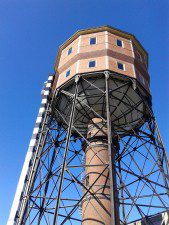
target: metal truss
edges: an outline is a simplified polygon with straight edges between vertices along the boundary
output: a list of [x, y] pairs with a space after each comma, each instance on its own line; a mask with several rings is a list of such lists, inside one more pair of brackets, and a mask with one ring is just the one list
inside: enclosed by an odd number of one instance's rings
[[[107, 212], [112, 218], [112, 225], [123, 224], [128, 224], [136, 220], [143, 220], [146, 225], [153, 224], [150, 219], [152, 215], [169, 210], [169, 164], [151, 106], [151, 101], [150, 97], [138, 82], [129, 78], [107, 71], [102, 73], [77, 75], [57, 90], [46, 111], [45, 118], [39, 136], [39, 143], [34, 152], [26, 182], [21, 197], [15, 224], [57, 225], [67, 224], [74, 225], [82, 223], [84, 210], [82, 206], [84, 200], [91, 204], [91, 198], [106, 211], [104, 206], [93, 189], [93, 186], [106, 170], [110, 170], [107, 179], [110, 183], [111, 192], [110, 196], [106, 196], [104, 192], [105, 187], [102, 187], [102, 195], [111, 201], [111, 212]], [[86, 176], [85, 172], [87, 167], [93, 164], [86, 165], [85, 154], [86, 147], [92, 149], [91, 142], [87, 137], [87, 127], [93, 118], [101, 118], [108, 130], [107, 147], [109, 151], [109, 161], [104, 162], [98, 152], [96, 154], [100, 161], [102, 172], [93, 182], [89, 187], [85, 185]], [[98, 213], [98, 219], [104, 222], [104, 218]], [[97, 210], [93, 204], [94, 209], [97, 214]]]

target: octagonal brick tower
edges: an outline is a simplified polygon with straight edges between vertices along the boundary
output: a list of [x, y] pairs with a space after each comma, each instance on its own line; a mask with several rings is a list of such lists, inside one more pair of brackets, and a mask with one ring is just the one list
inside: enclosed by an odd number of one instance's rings
[[55, 66], [56, 76], [53, 88], [61, 86], [64, 83], [77, 74], [92, 72], [109, 70], [137, 79], [146, 90], [149, 94], [149, 84], [150, 78], [148, 72], [148, 54], [139, 42], [134, 35], [116, 29], [108, 26], [103, 26], [101, 27], [78, 31], [61, 46], [58, 53]]
[[[71, 78], [79, 74], [90, 74], [97, 73], [101, 71], [111, 71], [136, 79], [143, 87], [145, 91], [145, 95], [149, 95], [149, 82], [150, 78], [148, 72], [148, 58], [147, 53], [135, 37], [130, 34], [113, 28], [108, 26], [105, 26], [96, 28], [78, 31], [67, 41], [60, 47], [55, 66], [56, 75], [53, 88], [59, 88], [67, 82], [68, 84]], [[82, 217], [83, 225], [111, 224], [111, 207], [115, 208], [114, 222], [116, 225], [120, 225], [119, 208], [118, 196], [116, 183], [116, 179], [114, 176], [114, 202], [112, 207], [111, 203], [110, 182], [110, 177], [107, 181], [107, 176], [111, 176], [107, 168], [98, 181], [93, 186], [93, 190], [100, 202], [100, 204], [95, 200], [91, 194], [87, 194], [87, 199], [82, 201]], [[85, 164], [86, 168], [85, 173], [86, 173], [84, 185], [88, 188], [100, 175], [103, 167], [97, 165], [103, 164], [101, 159], [98, 156], [99, 153], [104, 161], [109, 161], [109, 153], [107, 144], [107, 129], [99, 118], [94, 118], [88, 125], [87, 132], [87, 139], [90, 143], [90, 146], [86, 147], [85, 153], [86, 155], [86, 160]], [[84, 194], [86, 191], [84, 188], [83, 190]], [[104, 192], [105, 197], [101, 194]]]

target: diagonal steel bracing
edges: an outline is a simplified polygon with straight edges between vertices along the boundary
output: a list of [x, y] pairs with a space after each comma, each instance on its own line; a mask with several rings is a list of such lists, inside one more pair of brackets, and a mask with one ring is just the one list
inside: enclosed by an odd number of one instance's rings
[[[122, 224], [127, 224], [140, 219], [144, 220], [144, 224], [152, 224], [150, 219], [152, 215], [169, 210], [169, 201], [168, 197], [169, 189], [169, 166], [167, 156], [159, 132], [151, 106], [151, 98], [148, 99], [140, 84], [138, 84], [134, 88], [132, 79], [107, 71], [106, 72], [94, 74], [81, 74], [71, 79], [70, 83], [57, 89], [56, 93], [53, 97], [48, 99], [48, 103], [45, 111], [43, 115], [43, 120], [33, 155], [30, 161], [30, 166], [26, 177], [15, 218], [15, 225], [45, 224], [49, 225], [62, 224], [72, 224], [74, 225], [83, 223], [86, 208], [90, 206], [93, 211], [104, 224], [104, 217], [98, 212], [98, 206], [101, 207], [106, 214], [111, 217], [111, 224], [117, 225]], [[101, 168], [100, 174], [87, 187], [87, 168], [96, 167], [96, 164], [86, 164], [86, 149], [90, 150], [99, 162], [96, 168]], [[103, 149], [107, 148], [109, 153], [108, 161], [106, 160], [98, 149], [92, 145], [100, 132], [107, 137], [104, 141], [103, 145]], [[87, 134], [88, 124], [96, 128], [97, 132], [90, 139]], [[107, 170], [109, 171], [106, 176], [105, 183], [96, 190], [95, 187], [102, 178]], [[110, 213], [102, 202], [103, 197], [107, 199], [111, 202], [111, 211]], [[97, 118], [102, 121], [102, 125], [98, 125], [93, 122], [93, 118]], [[108, 186], [110, 189], [110, 197], [106, 192]], [[84, 209], [83, 202], [87, 202]]]

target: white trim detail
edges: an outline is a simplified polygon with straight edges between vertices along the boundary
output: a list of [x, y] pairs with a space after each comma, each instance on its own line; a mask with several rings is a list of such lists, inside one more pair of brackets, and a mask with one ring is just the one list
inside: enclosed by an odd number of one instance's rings
[[26, 155], [26, 156], [23, 167], [21, 173], [17, 187], [15, 194], [14, 200], [11, 208], [10, 215], [8, 220], [7, 225], [14, 225], [15, 223], [14, 218], [15, 220], [16, 209], [17, 211], [20, 202], [20, 198], [23, 188], [25, 180], [25, 178], [27, 174], [29, 168], [29, 164], [32, 157], [32, 152], [30, 152], [28, 151]]
[[46, 96], [49, 95], [49, 91], [48, 90], [44, 92], [45, 97]]
[[43, 107], [39, 109], [39, 113], [43, 113], [45, 110], [45, 108]]
[[78, 53], [80, 52], [81, 41], [82, 37], [80, 34], [78, 42], [77, 54]]
[[42, 119], [42, 117], [37, 117], [36, 123], [41, 123]]
[[37, 128], [36, 126], [33, 131], [33, 134], [38, 134], [39, 130], [38, 126]]
[[[133, 46], [133, 43], [130, 39], [131, 49], [133, 57], [134, 59], [135, 57]], [[134, 74], [134, 78], [136, 78], [136, 75], [135, 68], [134, 64], [132, 64], [133, 74]], [[133, 61], [133, 63], [134, 63], [134, 62]]]
[[46, 86], [47, 87], [51, 87], [51, 83], [47, 83]]
[[136, 74], [134, 65], [132, 64], [133, 71], [134, 77], [135, 78], [136, 78]]
[[105, 31], [105, 48], [108, 49], [108, 31]]
[[45, 104], [47, 103], [47, 99], [42, 99], [42, 102], [40, 103]]
[[76, 74], [79, 73], [80, 60], [78, 60], [76, 66]]
[[36, 142], [36, 139], [31, 139], [30, 142], [29, 147], [31, 147], [35, 146]]
[[48, 77], [48, 81], [49, 81], [53, 80], [53, 76], [52, 75]]
[[109, 57], [107, 56], [105, 56], [105, 65], [106, 69], [109, 69]]
[[133, 42], [130, 40], [131, 47], [133, 58], [135, 58], [135, 56], [133, 46]]
[[126, 65], [124, 64], [123, 63], [124, 71], [126, 71]]
[[[22, 193], [25, 184], [27, 173], [28, 175], [30, 163], [33, 155], [33, 149], [36, 145], [37, 143], [36, 138], [31, 138], [28, 149], [23, 166], [15, 194], [10, 213], [7, 223], [7, 225], [16, 225], [15, 218], [20, 202], [21, 197]], [[39, 130], [39, 127], [36, 127], [38, 124], [42, 122], [43, 118], [40, 116], [38, 116], [36, 120], [36, 123], [33, 131], [33, 135], [34, 135], [38, 134]], [[54, 77], [51, 74], [48, 78], [48, 81], [52, 81]], [[42, 90], [43, 95], [47, 95], [51, 92]], [[41, 104], [46, 104], [48, 100], [43, 98]], [[44, 112], [45, 110], [44, 106], [43, 108], [42, 106], [39, 111], [40, 112]], [[46, 86], [49, 87], [48, 85], [49, 84], [45, 82]]]

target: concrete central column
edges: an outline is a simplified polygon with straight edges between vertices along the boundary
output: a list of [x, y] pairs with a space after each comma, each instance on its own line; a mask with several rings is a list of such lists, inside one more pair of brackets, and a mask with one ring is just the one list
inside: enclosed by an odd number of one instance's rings
[[[105, 123], [105, 126], [101, 118], [94, 118], [88, 126], [87, 138], [91, 145], [86, 148], [86, 174], [84, 184], [88, 189], [98, 177], [100, 178], [96, 182], [92, 188], [90, 193], [88, 193], [82, 203], [82, 215], [83, 225], [98, 225], [100, 224], [111, 225], [111, 219], [110, 210], [111, 206], [110, 197], [110, 184], [109, 171], [108, 167], [100, 177], [100, 175], [106, 167], [106, 165], [109, 161], [108, 149], [107, 136], [107, 128]], [[91, 193], [95, 193], [94, 194], [98, 201], [94, 197]], [[86, 191], [84, 188], [84, 192]]]

